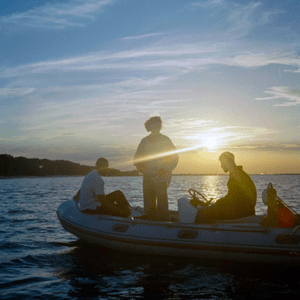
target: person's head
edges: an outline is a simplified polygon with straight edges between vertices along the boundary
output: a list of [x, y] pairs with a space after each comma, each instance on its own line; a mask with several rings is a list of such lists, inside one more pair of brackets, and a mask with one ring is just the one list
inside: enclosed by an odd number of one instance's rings
[[146, 130], [149, 132], [153, 132], [154, 131], [159, 132], [161, 130], [162, 126], [162, 121], [160, 117], [158, 115], [147, 120], [144, 125]]
[[224, 171], [225, 173], [229, 171], [233, 170], [233, 169], [236, 165], [235, 166], [234, 155], [230, 152], [224, 152], [220, 155], [219, 160], [221, 164], [221, 167]]
[[103, 158], [99, 158], [96, 162], [95, 167], [98, 172], [103, 172], [105, 173], [108, 168], [109, 164], [107, 159]]

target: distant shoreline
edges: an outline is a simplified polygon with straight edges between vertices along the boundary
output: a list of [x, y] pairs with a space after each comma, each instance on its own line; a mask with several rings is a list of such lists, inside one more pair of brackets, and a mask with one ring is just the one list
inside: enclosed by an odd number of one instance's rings
[[[88, 166], [64, 160], [54, 160], [19, 157], [14, 157], [8, 154], [0, 154], [0, 179], [34, 177], [47, 177], [70, 176], [84, 176], [93, 170], [94, 166]], [[136, 170], [126, 171], [122, 171], [113, 168], [109, 168], [106, 173], [107, 177], [143, 176]], [[173, 176], [228, 176], [228, 174], [207, 174], [173, 173]], [[248, 174], [251, 175], [259, 175], [263, 176], [274, 175], [300, 175], [300, 173], [287, 173], [265, 174], [262, 173], [258, 174]]]
[[[21, 176], [0, 176], [0, 180], [13, 179], [23, 179], [27, 178], [31, 179], [36, 178], [46, 178], [65, 177], [84, 177], [84, 175], [44, 175], [36, 176], [25, 175]], [[279, 173], [275, 174], [248, 174], [251, 176], [283, 176], [285, 175], [294, 176], [300, 175], [300, 173]], [[228, 174], [174, 174], [171, 176], [228, 176]], [[109, 176], [102, 176], [105, 177], [142, 177], [142, 175], [111, 175]]]
[[[172, 176], [228, 176], [228, 174], [172, 174]], [[254, 174], [248, 173], [250, 175], [255, 175], [264, 176], [273, 175], [271, 176], [278, 175], [300, 175], [300, 173], [273, 173], [275, 174], [269, 173], [262, 173], [264, 174], [258, 173], [252, 173]]]
[[[92, 166], [88, 166], [79, 164], [64, 160], [54, 160], [32, 158], [18, 157], [14, 157], [10, 155], [6, 154], [0, 154], [0, 178], [27, 177], [39, 177], [62, 176], [84, 176], [93, 170], [95, 168]], [[121, 171], [117, 169], [112, 168], [108, 168], [106, 176], [137, 176], [139, 175], [137, 170], [125, 171]]]

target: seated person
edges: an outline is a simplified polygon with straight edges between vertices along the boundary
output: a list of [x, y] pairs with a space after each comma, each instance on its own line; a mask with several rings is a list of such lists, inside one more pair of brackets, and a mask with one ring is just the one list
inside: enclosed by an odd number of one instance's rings
[[226, 196], [218, 200], [213, 205], [200, 207], [195, 218], [195, 223], [208, 223], [217, 219], [226, 220], [242, 218], [255, 215], [255, 207], [257, 199], [257, 194], [255, 185], [249, 175], [244, 172], [241, 166], [236, 166], [233, 153], [228, 152], [223, 152], [219, 158], [221, 163], [221, 167], [225, 172], [229, 172], [229, 179], [227, 184], [228, 188], [228, 192]]
[[108, 168], [108, 161], [104, 158], [99, 158], [96, 163], [95, 167], [96, 168], [84, 177], [80, 190], [77, 193], [73, 198], [79, 210], [84, 213], [95, 214], [101, 214], [118, 216], [123, 217], [129, 217], [131, 213], [131, 208], [127, 200], [122, 192], [118, 190], [111, 193], [105, 196], [104, 189], [104, 182], [100, 174], [104, 176]]

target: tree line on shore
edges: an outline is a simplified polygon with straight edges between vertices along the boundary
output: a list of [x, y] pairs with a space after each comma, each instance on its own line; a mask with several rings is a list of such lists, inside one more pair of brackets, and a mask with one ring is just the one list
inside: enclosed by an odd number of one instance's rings
[[[54, 161], [46, 159], [39, 159], [35, 158], [31, 159], [23, 157], [14, 157], [10, 155], [6, 154], [0, 154], [0, 177], [10, 177], [33, 176], [84, 176], [90, 172], [94, 167], [90, 166], [83, 165], [64, 160], [56, 160]], [[109, 168], [107, 172], [106, 176], [138, 176], [139, 174], [136, 170], [130, 171], [121, 171], [117, 169]]]

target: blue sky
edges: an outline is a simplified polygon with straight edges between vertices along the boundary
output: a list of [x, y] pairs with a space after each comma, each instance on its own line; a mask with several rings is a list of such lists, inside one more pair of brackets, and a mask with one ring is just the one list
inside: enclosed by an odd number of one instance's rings
[[163, 133], [169, 136], [180, 151], [180, 163], [176, 170], [180, 173], [219, 173], [218, 155], [223, 151], [229, 150], [236, 154], [240, 163], [253, 173], [300, 172], [300, 118], [300, 6], [299, 1], [238, 1], [216, 0], [201, 1], [177, 0], [139, 0], [9, 1], [2, 0], [0, 4], [0, 125], [0, 152], [18, 156], [68, 160], [92, 165], [100, 155], [109, 159], [111, 167], [127, 170], [133, 169], [131, 160], [141, 138], [147, 134], [143, 125], [150, 116], [161, 115], [163, 122]]

